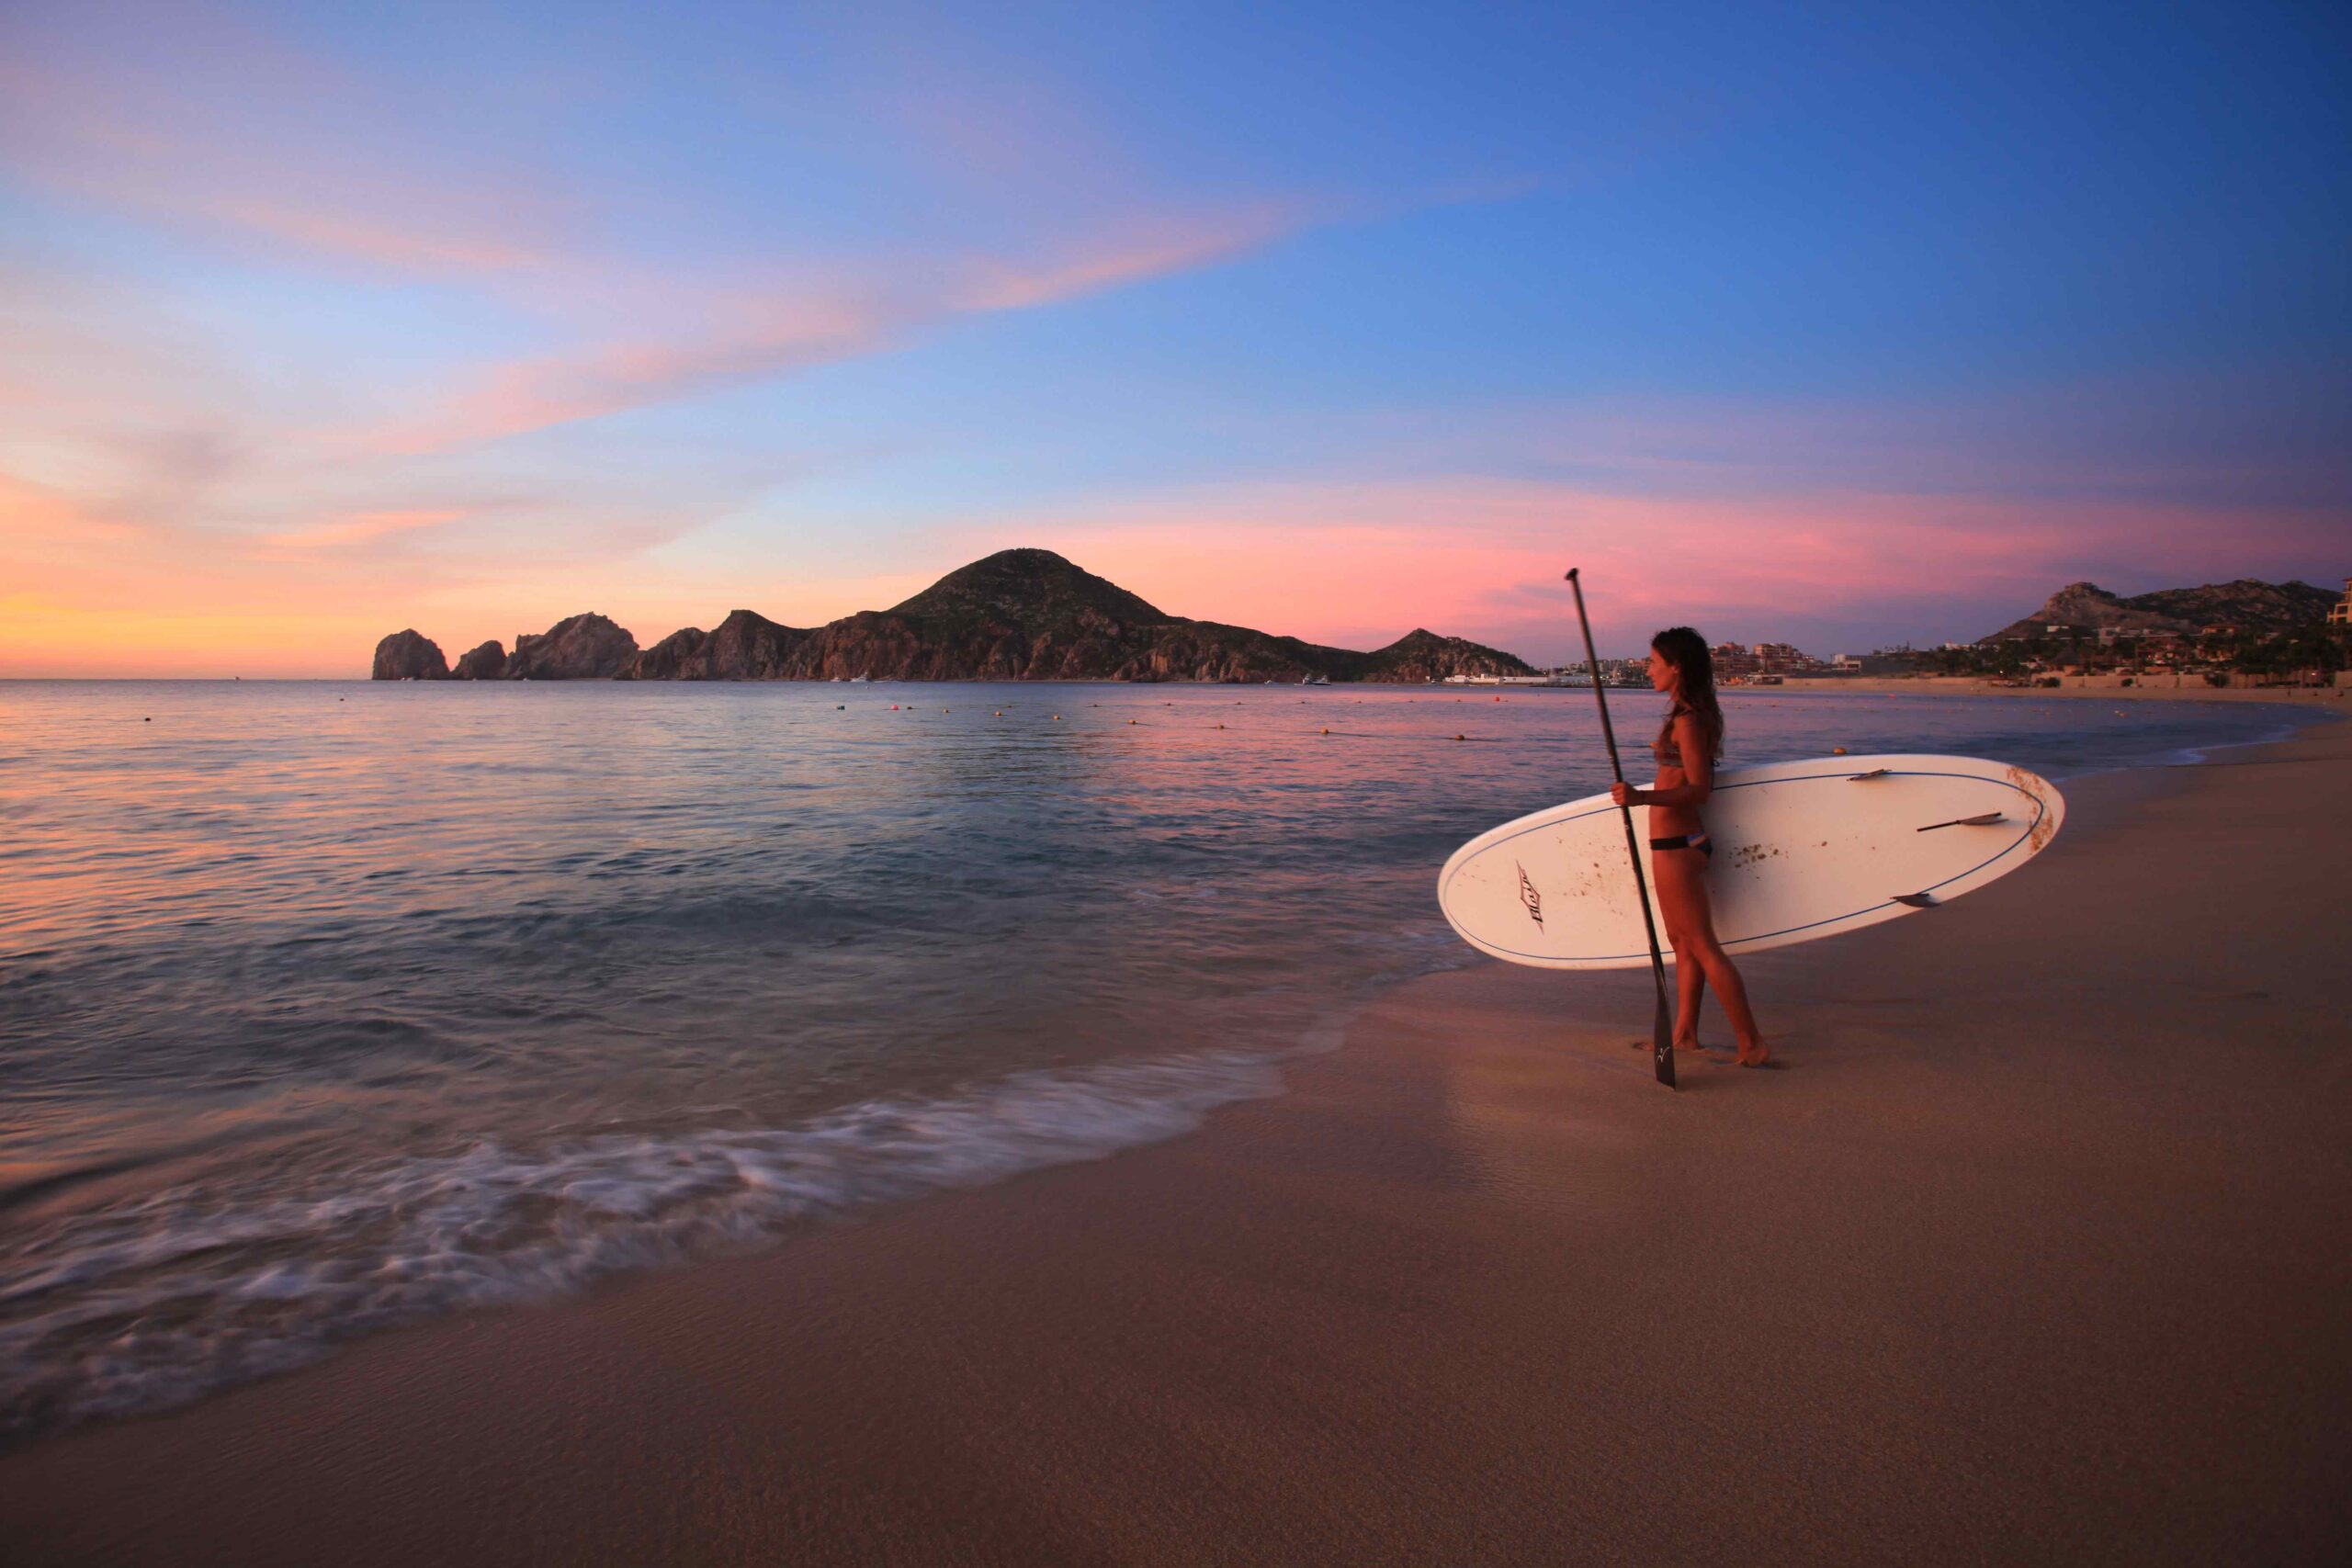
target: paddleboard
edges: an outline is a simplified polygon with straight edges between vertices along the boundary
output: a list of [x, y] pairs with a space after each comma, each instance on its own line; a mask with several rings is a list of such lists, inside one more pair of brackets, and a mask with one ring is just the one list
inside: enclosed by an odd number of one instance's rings
[[[1706, 880], [1717, 939], [1734, 954], [1818, 940], [1934, 908], [2015, 871], [2049, 845], [2064, 819], [2064, 798], [2050, 783], [2023, 769], [1978, 758], [1908, 754], [1825, 758], [1719, 772], [1701, 815], [1714, 848]], [[1458, 849], [1439, 874], [1439, 900], [1449, 922], [1472, 946], [1509, 962], [1550, 968], [1591, 969], [1647, 965], [1650, 956], [1620, 812], [1605, 793], [1550, 808], [1494, 828]], [[1647, 874], [1646, 807], [1632, 813]]]

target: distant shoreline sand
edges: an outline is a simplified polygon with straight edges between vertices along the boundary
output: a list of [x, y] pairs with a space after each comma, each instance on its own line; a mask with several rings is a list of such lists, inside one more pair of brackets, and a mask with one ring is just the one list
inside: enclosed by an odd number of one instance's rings
[[1791, 677], [1776, 687], [1729, 687], [1738, 692], [1842, 693], [1858, 694], [1937, 696], [1954, 695], [2045, 698], [2158, 700], [2210, 702], [2344, 705], [2352, 713], [2352, 686], [2291, 686], [2212, 687], [2201, 681], [2165, 676], [2141, 678], [2126, 687], [2111, 677], [2072, 677], [2057, 687], [2013, 686], [1973, 677]]
[[1790, 1071], [1768, 1076], [1693, 1062], [1673, 1097], [1646, 1081], [1646, 977], [1476, 967], [1405, 983], [1358, 1014], [1340, 1052], [1295, 1066], [1285, 1097], [1230, 1108], [1193, 1136], [876, 1213], [754, 1256], [628, 1280], [549, 1307], [470, 1314], [370, 1339], [318, 1366], [153, 1417], [78, 1430], [0, 1459], [0, 1527], [12, 1562], [2323, 1562], [2347, 1552], [2352, 1268], [2339, 1228], [2352, 1189], [2352, 1087], [2337, 973], [2352, 824], [2335, 809], [2352, 768], [2352, 726], [2324, 725], [2206, 766], [2120, 771], [2071, 784], [2068, 832], [2034, 867], [1940, 911], [1750, 960], [1750, 982]]

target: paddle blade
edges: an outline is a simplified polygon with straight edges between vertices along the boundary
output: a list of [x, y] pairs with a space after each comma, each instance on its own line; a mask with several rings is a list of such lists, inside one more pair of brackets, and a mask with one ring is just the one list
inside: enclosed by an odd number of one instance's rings
[[1659, 986], [1654, 1021], [1653, 1050], [1657, 1082], [1669, 1089], [1676, 1087], [1673, 1043], [1673, 1017], [1664, 987]]

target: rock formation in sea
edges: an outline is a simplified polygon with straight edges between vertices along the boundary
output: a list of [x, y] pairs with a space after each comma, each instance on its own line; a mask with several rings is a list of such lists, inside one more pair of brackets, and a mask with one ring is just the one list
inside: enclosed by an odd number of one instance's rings
[[606, 617], [592, 612], [567, 617], [542, 634], [518, 634], [514, 652], [507, 658], [503, 672], [503, 679], [559, 680], [610, 678], [628, 673], [633, 669], [639, 649], [631, 634]]
[[503, 677], [507, 660], [503, 645], [495, 639], [491, 639], [462, 655], [452, 671], [454, 678], [463, 680], [495, 680]]
[[782, 626], [746, 609], [732, 611], [713, 631], [685, 627], [638, 655], [631, 674], [639, 680], [762, 680], [796, 678], [791, 663], [794, 650], [812, 634]]
[[[613, 675], [645, 680], [824, 680], [865, 675], [879, 680], [1090, 680], [1294, 682], [1314, 675], [1335, 681], [1428, 682], [1456, 674], [1529, 673], [1530, 667], [1510, 653], [1421, 629], [1370, 652], [1328, 647], [1237, 626], [1175, 616], [1047, 550], [1012, 548], [974, 562], [889, 610], [861, 612], [814, 628], [787, 627], [748, 610], [735, 610], [715, 629], [684, 628], [639, 653], [628, 633], [600, 616], [573, 617], [541, 637], [520, 637], [504, 674], [546, 679]], [[559, 640], [577, 656], [554, 657]]]
[[451, 675], [442, 650], [435, 643], [411, 628], [382, 637], [375, 650], [371, 676], [373, 680], [447, 679]]

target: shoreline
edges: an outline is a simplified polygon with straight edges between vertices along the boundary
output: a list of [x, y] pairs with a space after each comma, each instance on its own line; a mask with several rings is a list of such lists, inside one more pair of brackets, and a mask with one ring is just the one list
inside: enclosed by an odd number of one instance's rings
[[0, 1527], [22, 1561], [1495, 1561], [1604, 1555], [1838, 1560], [2323, 1558], [2352, 1539], [2336, 1474], [2352, 1369], [2331, 1303], [2352, 1278], [2327, 1219], [2352, 1188], [2339, 1134], [2351, 1103], [2327, 967], [2352, 830], [2324, 817], [2276, 843], [2314, 778], [2352, 766], [2352, 732], [2324, 725], [2226, 761], [2087, 776], [2047, 863], [1934, 915], [1748, 961], [1786, 1075], [1690, 1067], [1683, 1095], [1661, 1096], [1623, 1041], [1646, 1017], [1646, 976], [1576, 976], [1482, 965], [1405, 982], [1358, 1013], [1339, 1053], [1293, 1063], [1284, 1096], [1227, 1108], [1190, 1136], [867, 1214], [761, 1254], [615, 1281], [570, 1301], [435, 1321], [353, 1345], [324, 1363], [155, 1416], [74, 1430], [0, 1458]]
[[2121, 686], [2108, 677], [2069, 677], [2066, 684], [2053, 688], [2006, 685], [1975, 677], [1790, 677], [1778, 687], [1738, 686], [1724, 689], [1743, 693], [1839, 693], [1877, 695], [1966, 696], [2281, 704], [2294, 705], [2352, 704], [2352, 686], [2286, 686], [2213, 687], [2168, 676], [2166, 683]]

